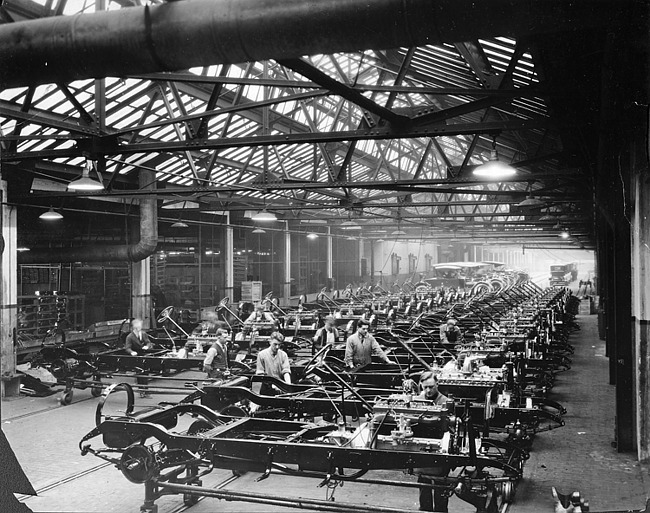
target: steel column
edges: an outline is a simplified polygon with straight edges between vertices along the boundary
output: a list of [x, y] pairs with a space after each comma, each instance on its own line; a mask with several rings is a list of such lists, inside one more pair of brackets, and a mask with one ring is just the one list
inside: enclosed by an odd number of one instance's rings
[[1, 259], [0, 275], [2, 284], [0, 295], [0, 397], [19, 395], [19, 380], [16, 374], [16, 334], [18, 309], [17, 304], [17, 278], [18, 274], [17, 251], [17, 208], [3, 203], [6, 197], [7, 181], [0, 180], [0, 198], [3, 202], [0, 206], [0, 225], [3, 244]]
[[224, 249], [223, 253], [224, 257], [224, 268], [225, 297], [228, 297], [232, 301], [234, 301], [234, 237], [233, 228], [230, 222], [230, 213], [226, 211], [226, 222], [224, 238]]
[[284, 239], [284, 264], [285, 262], [284, 271], [284, 296], [285, 300], [288, 304], [291, 294], [291, 233], [289, 230], [289, 222], [285, 222]]

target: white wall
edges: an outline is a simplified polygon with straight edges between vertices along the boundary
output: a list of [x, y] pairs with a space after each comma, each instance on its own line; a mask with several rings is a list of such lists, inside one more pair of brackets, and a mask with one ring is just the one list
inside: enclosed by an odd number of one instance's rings
[[404, 276], [409, 274], [409, 253], [417, 256], [416, 273], [425, 273], [426, 267], [426, 262], [425, 255], [428, 254], [432, 256], [432, 264], [438, 263], [437, 257], [438, 253], [438, 243], [427, 241], [397, 241], [388, 239], [381, 243], [374, 242], [374, 254], [373, 252], [375, 274], [373, 278], [375, 282], [381, 276], [392, 281], [394, 277], [391, 272], [391, 255], [394, 253], [401, 257], [400, 266], [400, 276]]

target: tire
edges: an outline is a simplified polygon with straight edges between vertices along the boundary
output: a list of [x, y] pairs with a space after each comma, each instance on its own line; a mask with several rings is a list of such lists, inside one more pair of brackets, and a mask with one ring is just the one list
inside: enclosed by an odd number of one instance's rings
[[103, 389], [101, 386], [93, 386], [91, 389], [91, 393], [92, 397], [98, 398], [99, 397], [102, 395]]
[[66, 406], [71, 404], [73, 397], [73, 392], [74, 391], [70, 390], [69, 391], [65, 391], [62, 395], [60, 401], [61, 405]]

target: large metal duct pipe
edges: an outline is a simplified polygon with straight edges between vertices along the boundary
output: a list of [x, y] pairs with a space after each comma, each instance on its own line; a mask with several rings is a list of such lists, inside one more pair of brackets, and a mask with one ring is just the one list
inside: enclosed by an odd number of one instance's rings
[[[88, 246], [76, 248], [52, 248], [45, 250], [34, 250], [18, 254], [18, 264], [25, 264], [87, 262], [114, 262], [123, 261], [138, 262], [153, 254], [156, 250], [158, 242], [158, 228], [157, 205], [155, 196], [143, 196], [139, 199], [140, 207], [140, 238], [138, 243], [127, 245], [105, 246]], [[153, 190], [155, 186], [155, 172], [140, 168], [139, 175], [140, 188]]]
[[610, 23], [612, 10], [629, 2], [609, 0], [576, 1], [556, 0], [357, 0], [181, 0], [153, 6], [137, 7], [72, 16], [60, 16], [0, 25], [0, 88], [23, 86], [110, 76], [118, 76], [185, 69], [195, 66], [273, 59], [291, 58], [322, 53], [406, 47], [443, 42], [456, 42], [491, 36], [520, 36], [569, 30]]

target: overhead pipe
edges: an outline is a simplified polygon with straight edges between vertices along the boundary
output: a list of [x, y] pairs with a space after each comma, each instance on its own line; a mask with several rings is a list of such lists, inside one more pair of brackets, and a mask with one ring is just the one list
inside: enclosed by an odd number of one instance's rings
[[0, 25], [0, 89], [85, 79], [180, 70], [200, 66], [272, 59], [285, 59], [314, 54], [417, 46], [446, 42], [459, 42], [494, 36], [518, 37], [611, 24], [611, 10], [630, 3], [613, 0], [576, 1], [556, 0], [539, 1], [503, 0], [185, 0], [159, 4], [68, 16], [57, 16]]
[[[18, 264], [66, 263], [75, 262], [138, 262], [153, 254], [156, 250], [158, 243], [158, 221], [156, 196], [151, 196], [144, 196], [139, 199], [140, 211], [140, 234], [138, 243], [127, 245], [103, 246], [97, 245], [74, 248], [49, 248], [45, 250], [34, 250], [18, 254]], [[146, 190], [153, 190], [155, 186], [155, 171], [140, 168], [139, 175], [140, 188]]]

